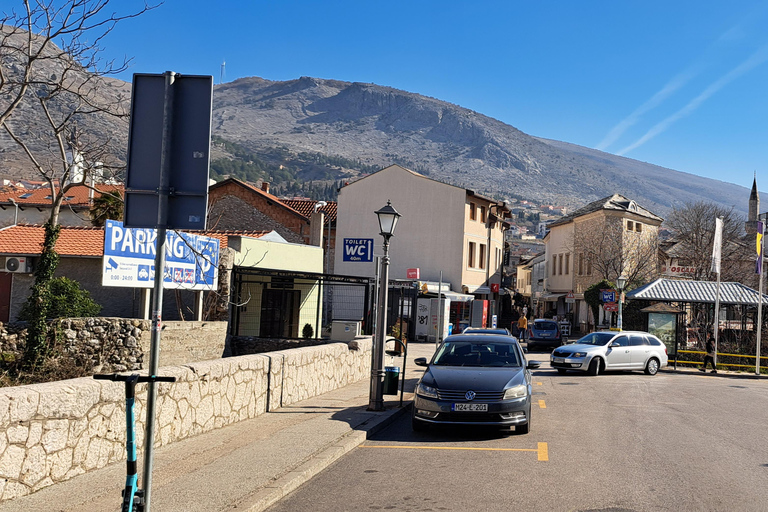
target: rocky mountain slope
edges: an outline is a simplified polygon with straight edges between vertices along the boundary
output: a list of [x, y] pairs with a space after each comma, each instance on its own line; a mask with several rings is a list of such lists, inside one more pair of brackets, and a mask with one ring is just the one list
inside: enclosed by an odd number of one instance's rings
[[[237, 146], [270, 163], [273, 169], [296, 168], [296, 173], [283, 180], [352, 179], [361, 174], [396, 162], [431, 177], [500, 198], [530, 199], [537, 202], [576, 207], [617, 192], [630, 197], [661, 216], [667, 215], [672, 207], [700, 199], [710, 200], [746, 213], [749, 191], [743, 187], [668, 169], [570, 144], [530, 136], [498, 120], [444, 101], [383, 86], [304, 77], [282, 83], [254, 77], [214, 86], [213, 133], [216, 140], [212, 159], [250, 160], [231, 148]], [[0, 166], [2, 177], [34, 177], [20, 152], [6, 136], [0, 132]], [[127, 140], [127, 124], [100, 118], [87, 128], [121, 141]], [[13, 121], [18, 126], [38, 124], [31, 109], [21, 109]], [[129, 90], [129, 84], [111, 82], [103, 94], [116, 97]], [[316, 163], [324, 156], [337, 157], [335, 162]], [[262, 175], [269, 180], [269, 171]]]

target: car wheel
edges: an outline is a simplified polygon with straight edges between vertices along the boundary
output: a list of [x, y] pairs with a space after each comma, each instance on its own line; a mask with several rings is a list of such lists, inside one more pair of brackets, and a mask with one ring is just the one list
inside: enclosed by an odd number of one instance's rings
[[530, 410], [529, 408], [527, 419], [528, 421], [523, 425], [517, 425], [515, 426], [515, 430], [516, 434], [524, 435], [529, 433], [530, 429], [531, 417]]
[[557, 368], [557, 372], [561, 375], [562, 375], [566, 374], [567, 370], [562, 368]]
[[647, 363], [644, 371], [648, 375], [654, 375], [658, 372], [659, 368], [659, 361], [655, 358], [651, 358]]
[[588, 369], [588, 373], [593, 376], [596, 376], [600, 374], [602, 370], [602, 361], [599, 357], [595, 357], [591, 362]]
[[429, 425], [415, 418], [415, 415], [412, 415], [412, 420], [411, 424], [413, 432], [425, 432], [429, 429]]

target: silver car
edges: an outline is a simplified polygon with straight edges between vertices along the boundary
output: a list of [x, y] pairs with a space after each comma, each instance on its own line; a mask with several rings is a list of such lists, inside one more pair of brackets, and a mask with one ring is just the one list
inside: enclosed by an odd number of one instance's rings
[[606, 370], [644, 370], [646, 374], [653, 375], [668, 364], [667, 348], [658, 338], [646, 332], [634, 331], [621, 331], [617, 332], [594, 332], [583, 337], [574, 344], [563, 345], [555, 349], [550, 356], [551, 366], [562, 374], [569, 370], [585, 371], [592, 375], [597, 375]]

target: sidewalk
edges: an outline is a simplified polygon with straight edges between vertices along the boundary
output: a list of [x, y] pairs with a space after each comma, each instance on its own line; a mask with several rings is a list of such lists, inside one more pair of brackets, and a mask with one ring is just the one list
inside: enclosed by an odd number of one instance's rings
[[[385, 412], [367, 412], [370, 383], [368, 379], [228, 427], [204, 434], [157, 449], [154, 453], [151, 510], [159, 512], [206, 512], [227, 510], [258, 511], [266, 509], [397, 418], [408, 411], [414, 386], [424, 369], [413, 364], [414, 357], [431, 357], [435, 347], [432, 343], [412, 343], [409, 347], [403, 404], [400, 408], [400, 395], [385, 395]], [[118, 510], [125, 479], [125, 463], [118, 463], [45, 488], [36, 493], [0, 504], [2, 512], [100, 512]], [[403, 367], [403, 358], [394, 358], [394, 366]], [[140, 484], [144, 465], [139, 457]], [[385, 365], [390, 365], [391, 358], [385, 355]]]

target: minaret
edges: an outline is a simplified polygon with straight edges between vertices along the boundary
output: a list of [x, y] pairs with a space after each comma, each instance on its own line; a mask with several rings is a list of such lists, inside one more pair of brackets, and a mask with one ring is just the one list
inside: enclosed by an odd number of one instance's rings
[[760, 209], [759, 208], [759, 196], [756, 183], [756, 171], [753, 180], [753, 184], [749, 200], [748, 217], [745, 227], [747, 234], [752, 235], [756, 233], [758, 217]]

